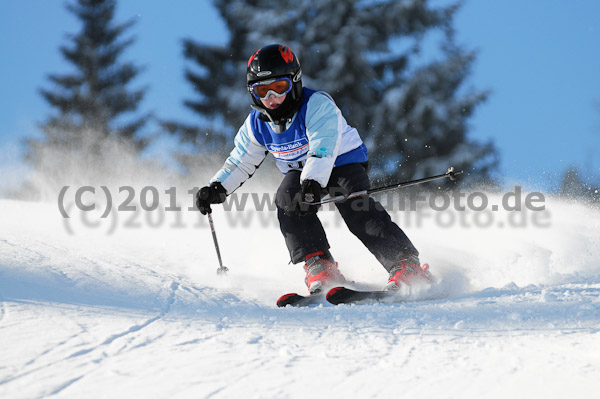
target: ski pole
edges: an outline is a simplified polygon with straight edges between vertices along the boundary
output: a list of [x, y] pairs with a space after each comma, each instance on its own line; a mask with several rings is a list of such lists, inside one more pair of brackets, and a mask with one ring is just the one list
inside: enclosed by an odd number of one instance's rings
[[216, 234], [214, 226], [214, 224], [212, 216], [212, 212], [208, 212], [207, 214], [211, 230], [215, 248], [217, 255], [220, 267], [217, 270], [217, 274], [220, 275], [224, 275], [228, 272], [228, 268], [223, 265]]
[[[213, 220], [212, 215], [212, 209], [208, 205], [207, 214], [215, 248], [219, 263], [219, 267], [217, 270], [217, 275], [225, 275], [229, 269], [223, 265], [217, 238]], [[210, 196], [209, 187], [205, 187], [200, 189], [198, 193], [199, 198], [203, 200], [207, 200]]]
[[334, 202], [337, 202], [353, 198], [387, 191], [424, 183], [443, 178], [448, 178], [453, 181], [456, 180], [456, 175], [462, 174], [464, 171], [454, 171], [454, 167], [450, 167], [446, 173], [429, 177], [385, 186], [371, 189], [363, 190], [344, 195], [339, 195], [324, 199], [317, 203], [307, 203], [313, 205], [321, 205]]

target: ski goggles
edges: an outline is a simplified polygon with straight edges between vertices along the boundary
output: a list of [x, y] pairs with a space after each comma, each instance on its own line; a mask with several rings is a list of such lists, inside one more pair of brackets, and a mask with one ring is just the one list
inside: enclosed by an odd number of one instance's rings
[[287, 77], [282, 77], [284, 78], [279, 78], [261, 81], [255, 83], [251, 85], [251, 92], [254, 97], [259, 100], [267, 100], [271, 94], [277, 97], [281, 97], [285, 95], [290, 92], [292, 88], [292, 84], [291, 79]]

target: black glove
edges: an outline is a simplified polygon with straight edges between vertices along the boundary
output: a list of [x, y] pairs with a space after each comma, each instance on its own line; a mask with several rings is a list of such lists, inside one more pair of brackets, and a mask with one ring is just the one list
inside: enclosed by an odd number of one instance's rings
[[212, 212], [210, 205], [213, 204], [218, 204], [224, 202], [226, 197], [226, 191], [220, 182], [214, 182], [209, 185], [202, 188], [197, 192], [196, 197], [196, 205], [200, 212], [204, 215]]
[[[301, 188], [301, 198], [303, 203], [300, 206], [300, 214], [313, 214], [317, 212], [320, 206], [319, 202], [321, 201], [321, 193], [322, 189], [320, 185], [317, 181], [313, 180], [303, 180]], [[314, 203], [317, 205], [310, 205], [307, 203]]]

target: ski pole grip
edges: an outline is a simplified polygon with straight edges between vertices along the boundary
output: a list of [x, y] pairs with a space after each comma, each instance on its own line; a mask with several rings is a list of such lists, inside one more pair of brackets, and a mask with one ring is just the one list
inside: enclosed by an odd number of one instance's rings
[[199, 198], [203, 200], [208, 200], [210, 196], [210, 189], [207, 185], [206, 187], [202, 187], [199, 192]]

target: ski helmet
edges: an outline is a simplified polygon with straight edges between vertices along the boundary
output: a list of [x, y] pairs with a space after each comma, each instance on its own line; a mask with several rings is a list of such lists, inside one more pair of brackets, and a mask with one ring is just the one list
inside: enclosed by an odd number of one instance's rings
[[249, 59], [247, 69], [247, 87], [253, 101], [258, 107], [265, 108], [261, 102], [252, 95], [252, 84], [262, 80], [272, 79], [282, 77], [289, 77], [292, 82], [292, 89], [282, 105], [277, 110], [267, 110], [276, 119], [287, 118], [292, 116], [295, 111], [302, 98], [302, 83], [301, 79], [302, 75], [301, 66], [299, 60], [289, 47], [278, 44], [272, 44], [261, 48], [254, 53]]

